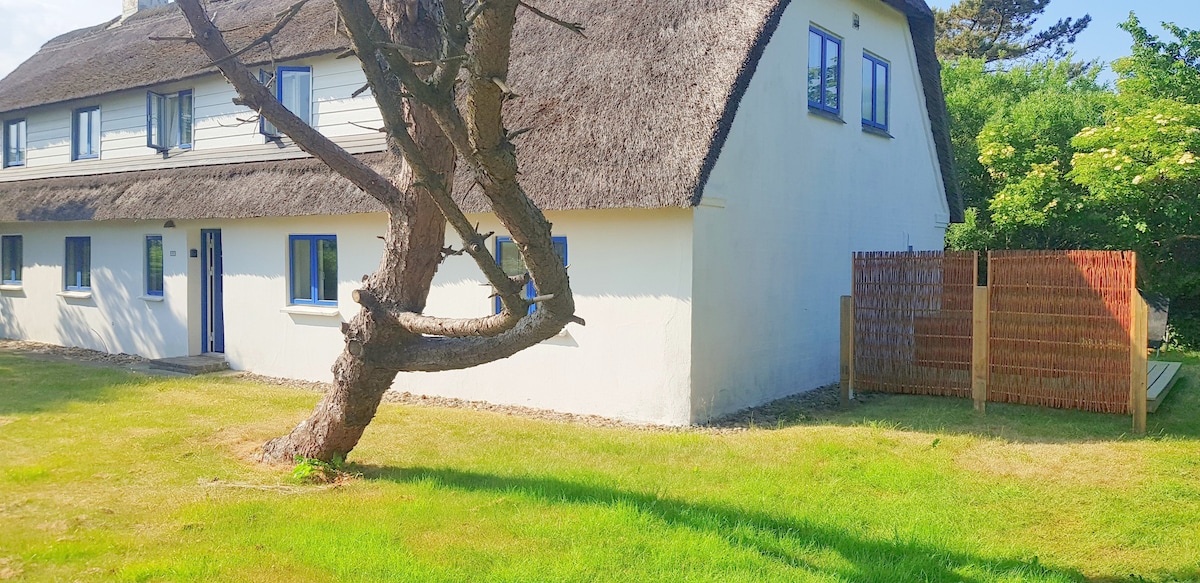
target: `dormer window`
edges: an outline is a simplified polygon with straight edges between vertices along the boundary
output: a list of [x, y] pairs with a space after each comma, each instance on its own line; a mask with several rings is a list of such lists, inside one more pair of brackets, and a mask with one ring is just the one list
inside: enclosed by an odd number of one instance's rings
[[78, 109], [74, 111], [72, 127], [72, 160], [98, 158], [100, 151], [100, 139], [101, 127], [100, 108], [98, 106]]
[[[290, 111], [306, 123], [311, 125], [312, 83], [311, 67], [278, 67], [273, 76], [265, 71], [260, 71], [260, 79], [266, 87], [274, 89], [278, 100]], [[260, 132], [271, 138], [278, 138], [282, 136], [281, 132], [271, 123], [264, 118], [260, 121]]]
[[9, 120], [4, 124], [3, 147], [3, 167], [11, 167], [24, 166], [26, 154], [26, 120]]
[[191, 148], [193, 139], [193, 100], [192, 91], [188, 90], [170, 94], [163, 94], [152, 92], [147, 92], [147, 146], [161, 152], [165, 152], [175, 148]]

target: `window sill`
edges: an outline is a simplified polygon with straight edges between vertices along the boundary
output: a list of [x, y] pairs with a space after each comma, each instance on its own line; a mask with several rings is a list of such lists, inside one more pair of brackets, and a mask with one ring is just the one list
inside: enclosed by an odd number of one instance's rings
[[62, 291], [57, 293], [58, 296], [67, 299], [92, 299], [94, 294], [90, 291]]
[[340, 317], [340, 312], [338, 308], [334, 306], [319, 306], [297, 305], [290, 305], [279, 310], [283, 313], [298, 315], [329, 317]]
[[154, 296], [156, 295], [144, 295], [139, 297], [139, 299], [149, 302], [165, 302], [165, 296], [160, 295]]
[[20, 283], [14, 283], [12, 284], [0, 284], [0, 292], [18, 292], [23, 291], [23, 285]]
[[810, 105], [808, 111], [810, 115], [839, 123], [845, 125], [846, 123], [842, 117], [838, 114], [834, 113], [818, 108], [811, 106]]
[[864, 125], [862, 128], [863, 133], [877, 136], [888, 139], [894, 139], [894, 136], [890, 134], [887, 130], [882, 129], [871, 126]]

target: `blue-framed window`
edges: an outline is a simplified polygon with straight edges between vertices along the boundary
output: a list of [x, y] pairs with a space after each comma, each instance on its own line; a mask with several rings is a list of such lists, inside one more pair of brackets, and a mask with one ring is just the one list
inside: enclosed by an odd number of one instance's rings
[[838, 115], [840, 114], [841, 58], [842, 41], [826, 31], [810, 26], [809, 45], [808, 88], [808, 104], [810, 108]]
[[164, 284], [163, 255], [163, 241], [161, 235], [146, 235], [145, 240], [145, 295], [159, 297], [163, 296]]
[[[290, 111], [305, 122], [311, 124], [312, 108], [312, 76], [311, 67], [289, 67], [281, 66], [276, 68], [273, 76], [264, 71], [260, 71], [260, 79], [266, 87], [275, 89], [276, 98]], [[260, 121], [260, 132], [270, 137], [279, 137], [281, 134], [277, 128], [263, 117]]]
[[289, 240], [290, 282], [289, 300], [294, 304], [325, 305], [336, 305], [338, 280], [337, 273], [337, 244], [335, 235], [290, 235]]
[[73, 116], [72, 149], [72, 160], [95, 158], [99, 157], [100, 149], [101, 120], [99, 106], [76, 109]]
[[890, 65], [885, 61], [868, 53], [864, 53], [862, 71], [862, 126], [887, 131], [889, 122], [889, 115], [888, 110], [890, 98]]
[[17, 167], [25, 165], [27, 141], [26, 119], [8, 120], [4, 124], [3, 147], [3, 167]]
[[[525, 263], [516, 244], [511, 237], [497, 237], [495, 257], [497, 262], [508, 276], [515, 277], [524, 275], [527, 271]], [[552, 241], [555, 249], [562, 258], [564, 266], [568, 265], [567, 256], [567, 237], [553, 237]], [[525, 297], [529, 299], [537, 297], [538, 293], [532, 281], [526, 284]], [[502, 309], [502, 302], [498, 296], [494, 303], [494, 313], [500, 313]], [[530, 306], [529, 314], [536, 310], [536, 306]]]
[[90, 237], [66, 237], [66, 256], [64, 266], [64, 289], [71, 291], [89, 291], [91, 287], [90, 271], [91, 255]]
[[147, 146], [163, 153], [173, 148], [187, 149], [191, 147], [193, 139], [193, 97], [191, 89], [170, 94], [163, 94], [147, 91]]
[[22, 283], [23, 260], [23, 237], [19, 235], [5, 235], [0, 237], [0, 283], [8, 285], [18, 285]]

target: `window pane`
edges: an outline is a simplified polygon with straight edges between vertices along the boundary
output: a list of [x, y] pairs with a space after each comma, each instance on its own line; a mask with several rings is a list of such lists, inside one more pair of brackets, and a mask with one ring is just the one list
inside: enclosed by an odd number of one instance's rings
[[335, 239], [322, 239], [317, 241], [319, 250], [319, 262], [317, 286], [320, 294], [319, 299], [323, 301], [337, 301], [337, 247]]
[[90, 288], [90, 238], [83, 238], [80, 247], [80, 285], [85, 288]]
[[170, 147], [178, 146], [180, 142], [180, 136], [179, 119], [180, 119], [178, 95], [170, 95], [165, 97], [165, 107], [162, 115], [164, 129], [163, 133], [164, 145]]
[[525, 274], [527, 269], [515, 243], [510, 240], [506, 240], [498, 242], [498, 252], [501, 266], [506, 275], [511, 277], [518, 276]]
[[312, 289], [313, 279], [312, 268], [311, 241], [303, 238], [292, 239], [292, 299], [312, 301]]
[[874, 86], [873, 78], [874, 62], [864, 56], [862, 70], [862, 119], [866, 121], [875, 121], [872, 98]]
[[4, 139], [4, 145], [5, 149], [4, 158], [4, 166], [24, 165], [25, 149], [25, 120], [6, 123]]
[[888, 76], [889, 71], [887, 66], [881, 63], [876, 65], [875, 82], [876, 104], [876, 115], [875, 119], [876, 123], [886, 127], [888, 124]]
[[311, 117], [310, 113], [311, 107], [311, 74], [306, 71], [281, 71], [279, 80], [281, 100], [282, 104], [307, 123], [311, 123]]
[[90, 288], [90, 237], [68, 237], [66, 241], [66, 259], [64, 267], [64, 283], [67, 288]]
[[148, 143], [151, 147], [162, 148], [164, 144], [162, 128], [162, 122], [163, 96], [150, 92], [147, 101], [147, 121]]
[[190, 145], [192, 142], [193, 128], [192, 130], [193, 99], [191, 91], [179, 94], [180, 123], [180, 145]]
[[820, 104], [822, 92], [821, 87], [822, 53], [823, 39], [817, 32], [810, 31], [809, 56], [808, 79], [808, 101], [813, 104]]
[[22, 244], [22, 236], [4, 236], [0, 241], [0, 247], [2, 247], [2, 260], [0, 260], [0, 281], [15, 283], [22, 281], [22, 257], [23, 253]]
[[839, 92], [840, 64], [840, 45], [837, 41], [830, 39], [826, 39], [825, 48], [825, 69], [826, 73], [825, 78], [825, 100], [824, 104], [829, 108], [836, 110], [839, 108]]
[[147, 266], [146, 264], [147, 282], [147, 295], [162, 295], [163, 291], [163, 246], [161, 236], [148, 236], [146, 240]]

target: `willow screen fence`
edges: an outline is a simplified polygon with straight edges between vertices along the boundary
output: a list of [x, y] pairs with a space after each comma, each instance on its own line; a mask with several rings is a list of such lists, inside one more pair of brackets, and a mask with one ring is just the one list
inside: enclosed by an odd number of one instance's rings
[[981, 411], [987, 401], [1134, 415], [1135, 430], [1144, 430], [1146, 390], [1146, 305], [1136, 289], [1136, 255], [1131, 252], [1079, 251], [1006, 251], [988, 253], [988, 286], [979, 287], [978, 256], [974, 253], [932, 252], [878, 252], [854, 254], [852, 296], [843, 297], [843, 397], [851, 398], [854, 390], [973, 398]]

